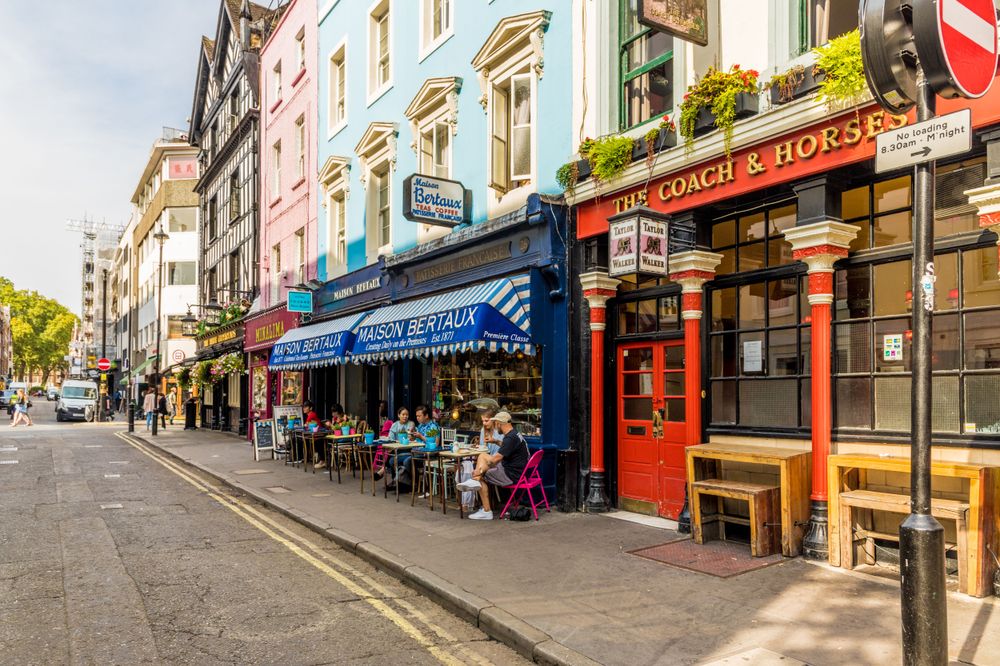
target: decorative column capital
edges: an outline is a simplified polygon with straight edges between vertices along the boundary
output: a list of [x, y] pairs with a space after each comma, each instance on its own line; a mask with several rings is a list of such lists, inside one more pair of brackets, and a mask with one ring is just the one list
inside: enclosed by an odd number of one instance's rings
[[597, 271], [580, 274], [580, 282], [583, 292], [592, 312], [597, 309], [604, 310], [607, 301], [617, 295], [617, 289], [621, 281], [610, 277], [605, 273]]
[[670, 273], [669, 280], [681, 284], [683, 293], [700, 293], [704, 283], [714, 279], [716, 269], [723, 259], [721, 254], [698, 250], [691, 250], [671, 254], [669, 258]]
[[808, 265], [808, 273], [833, 273], [833, 263], [847, 256], [849, 246], [859, 232], [857, 226], [830, 220], [805, 225], [794, 227], [785, 231], [785, 238], [792, 246], [794, 259], [802, 261]]
[[[981, 187], [967, 190], [963, 193], [968, 196], [970, 204], [977, 207], [979, 215], [979, 227], [986, 229], [992, 229], [1000, 234], [1000, 182], [994, 182]], [[1000, 244], [1000, 237], [997, 242]]]

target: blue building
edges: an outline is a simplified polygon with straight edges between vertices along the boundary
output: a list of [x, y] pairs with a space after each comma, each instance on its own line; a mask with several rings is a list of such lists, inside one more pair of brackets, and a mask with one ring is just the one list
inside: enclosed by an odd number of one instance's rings
[[[443, 428], [478, 434], [482, 408], [506, 408], [533, 447], [557, 450], [568, 448], [568, 344], [566, 282], [567, 216], [554, 175], [574, 150], [571, 123], [571, 19], [569, 3], [551, 0], [460, 3], [450, 0], [350, 2], [333, 0], [319, 10], [318, 160], [320, 193], [317, 259], [319, 281], [312, 324], [295, 333], [294, 338], [339, 336], [324, 356], [272, 357], [272, 366], [310, 368], [307, 394], [322, 407], [342, 403], [348, 412], [376, 419], [380, 401], [388, 402], [390, 418], [398, 407], [424, 403], [438, 410]], [[556, 455], [546, 455], [547, 484], [553, 489]]]

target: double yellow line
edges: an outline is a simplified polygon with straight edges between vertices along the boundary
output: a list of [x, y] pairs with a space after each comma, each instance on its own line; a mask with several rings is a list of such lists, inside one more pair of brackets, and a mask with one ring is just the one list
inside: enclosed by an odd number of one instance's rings
[[[462, 646], [458, 638], [441, 627], [404, 599], [398, 597], [370, 576], [301, 537], [249, 504], [222, 492], [219, 488], [201, 480], [161, 453], [121, 432], [115, 432], [117, 437], [178, 476], [209, 497], [229, 509], [238, 516], [373, 607], [378, 613], [393, 623], [443, 664], [477, 663], [483, 666], [488, 666], [492, 663]], [[433, 642], [411, 619], [428, 629], [450, 645], [450, 649], [461, 654], [461, 660]], [[389, 600], [403, 611], [398, 611], [390, 605]]]

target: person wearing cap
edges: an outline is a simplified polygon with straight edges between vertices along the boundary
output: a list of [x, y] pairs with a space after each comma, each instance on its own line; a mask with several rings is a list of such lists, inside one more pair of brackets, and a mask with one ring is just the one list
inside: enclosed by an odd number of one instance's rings
[[528, 445], [524, 439], [511, 424], [511, 415], [505, 411], [500, 411], [492, 417], [493, 426], [504, 436], [499, 449], [495, 454], [481, 453], [478, 458], [476, 466], [471, 479], [458, 483], [458, 488], [464, 491], [473, 491], [478, 490], [483, 508], [468, 517], [472, 520], [492, 520], [493, 516], [490, 505], [488, 486], [481, 481], [498, 486], [511, 486], [519, 480], [529, 459]]

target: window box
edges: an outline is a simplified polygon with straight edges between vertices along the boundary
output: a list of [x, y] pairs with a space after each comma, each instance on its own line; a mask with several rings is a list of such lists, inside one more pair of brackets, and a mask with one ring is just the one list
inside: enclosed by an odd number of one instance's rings
[[636, 141], [633, 151], [632, 162], [636, 162], [645, 158], [651, 154], [651, 150], [654, 152], [666, 150], [677, 146], [677, 136], [676, 131], [672, 131], [667, 128], [660, 128], [658, 137], [652, 149], [648, 144], [645, 136], [639, 137]]
[[[747, 118], [757, 114], [759, 111], [759, 98], [755, 93], [742, 92], [736, 94], [735, 105], [735, 116], [736, 120]], [[703, 107], [699, 109], [695, 123], [694, 136], [701, 136], [715, 129], [715, 119], [709, 107]]]
[[802, 73], [802, 79], [798, 83], [783, 90], [781, 85], [770, 85], [769, 89], [770, 99], [772, 106], [776, 106], [790, 102], [794, 100], [802, 98], [815, 92], [819, 87], [821, 81], [825, 79], [826, 73], [820, 70], [816, 70], [811, 66], [807, 66]]
[[578, 180], [581, 181], [587, 179], [591, 174], [591, 166], [589, 160], [585, 159], [577, 161], [578, 176]]

